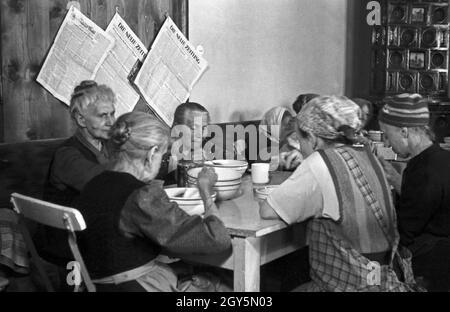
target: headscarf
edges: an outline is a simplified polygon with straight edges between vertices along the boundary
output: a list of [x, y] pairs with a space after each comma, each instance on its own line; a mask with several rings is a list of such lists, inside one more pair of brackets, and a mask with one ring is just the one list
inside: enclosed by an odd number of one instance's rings
[[[261, 126], [267, 126], [259, 128], [261, 133], [272, 141], [272, 142], [279, 143], [280, 133], [280, 129], [285, 112], [290, 112], [286, 108], [282, 107], [274, 107], [265, 113], [260, 123]], [[278, 126], [280, 127], [273, 127]]]
[[360, 130], [361, 124], [360, 115], [361, 117], [361, 110], [359, 106], [344, 96], [320, 96], [308, 102], [301, 110], [297, 117], [298, 127], [305, 132], [313, 134], [324, 139], [335, 140], [346, 136], [342, 129], [351, 129], [356, 132]]

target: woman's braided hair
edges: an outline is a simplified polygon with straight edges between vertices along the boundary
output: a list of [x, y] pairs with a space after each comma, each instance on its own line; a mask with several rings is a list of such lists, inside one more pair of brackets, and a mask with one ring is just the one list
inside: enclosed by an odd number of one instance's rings
[[130, 112], [119, 117], [113, 126], [110, 131], [110, 139], [108, 143], [109, 150], [112, 157], [117, 159], [125, 156], [131, 159], [137, 159], [147, 155], [145, 154], [156, 145], [159, 148], [167, 146], [170, 133], [170, 129], [153, 116], [142, 112]]

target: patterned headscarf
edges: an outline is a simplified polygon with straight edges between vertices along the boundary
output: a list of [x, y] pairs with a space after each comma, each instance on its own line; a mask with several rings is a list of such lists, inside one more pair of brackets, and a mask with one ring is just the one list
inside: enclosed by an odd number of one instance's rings
[[272, 127], [275, 126], [281, 126], [283, 118], [285, 112], [290, 112], [286, 108], [282, 107], [274, 107], [265, 113], [260, 123], [260, 125], [268, 127], [260, 127], [261, 133], [272, 141], [278, 143], [279, 143], [280, 133], [280, 127]]
[[320, 96], [312, 100], [305, 105], [297, 116], [298, 127], [305, 132], [313, 134], [324, 139], [335, 140], [344, 136], [344, 134], [341, 130], [343, 126], [347, 126], [356, 131], [359, 131], [361, 126], [361, 110], [359, 106], [345, 96]]

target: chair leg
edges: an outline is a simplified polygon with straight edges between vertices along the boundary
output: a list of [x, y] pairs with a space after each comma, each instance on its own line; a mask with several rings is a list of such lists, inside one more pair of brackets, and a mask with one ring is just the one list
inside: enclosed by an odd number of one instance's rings
[[36, 249], [31, 237], [22, 217], [20, 217], [19, 222], [19, 226], [24, 237], [25, 242], [31, 255], [31, 260], [35, 263], [39, 273], [44, 282], [46, 288], [48, 292], [54, 292], [54, 289], [43, 267], [42, 261], [36, 250]]
[[89, 293], [90, 292], [95, 292], [96, 290], [95, 286], [92, 282], [89, 275], [86, 267], [80, 252], [77, 245], [76, 240], [75, 234], [73, 232], [69, 232], [68, 241], [73, 254], [75, 259], [78, 263], [80, 266], [81, 274], [85, 285]]

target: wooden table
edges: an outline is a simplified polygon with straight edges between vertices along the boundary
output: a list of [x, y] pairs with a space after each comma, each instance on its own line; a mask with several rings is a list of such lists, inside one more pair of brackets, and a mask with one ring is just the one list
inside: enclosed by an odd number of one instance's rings
[[[256, 292], [260, 290], [260, 267], [264, 264], [286, 255], [306, 245], [305, 223], [288, 226], [281, 220], [264, 220], [260, 218], [258, 202], [254, 199], [253, 188], [250, 174], [243, 177], [240, 197], [230, 200], [216, 203], [219, 209], [220, 215], [232, 238], [232, 254], [223, 256], [183, 256], [185, 259], [204, 264], [216, 266], [234, 271], [234, 291], [251, 291]], [[282, 172], [273, 172], [271, 178], [270, 184], [279, 184], [288, 177], [288, 173]]]

